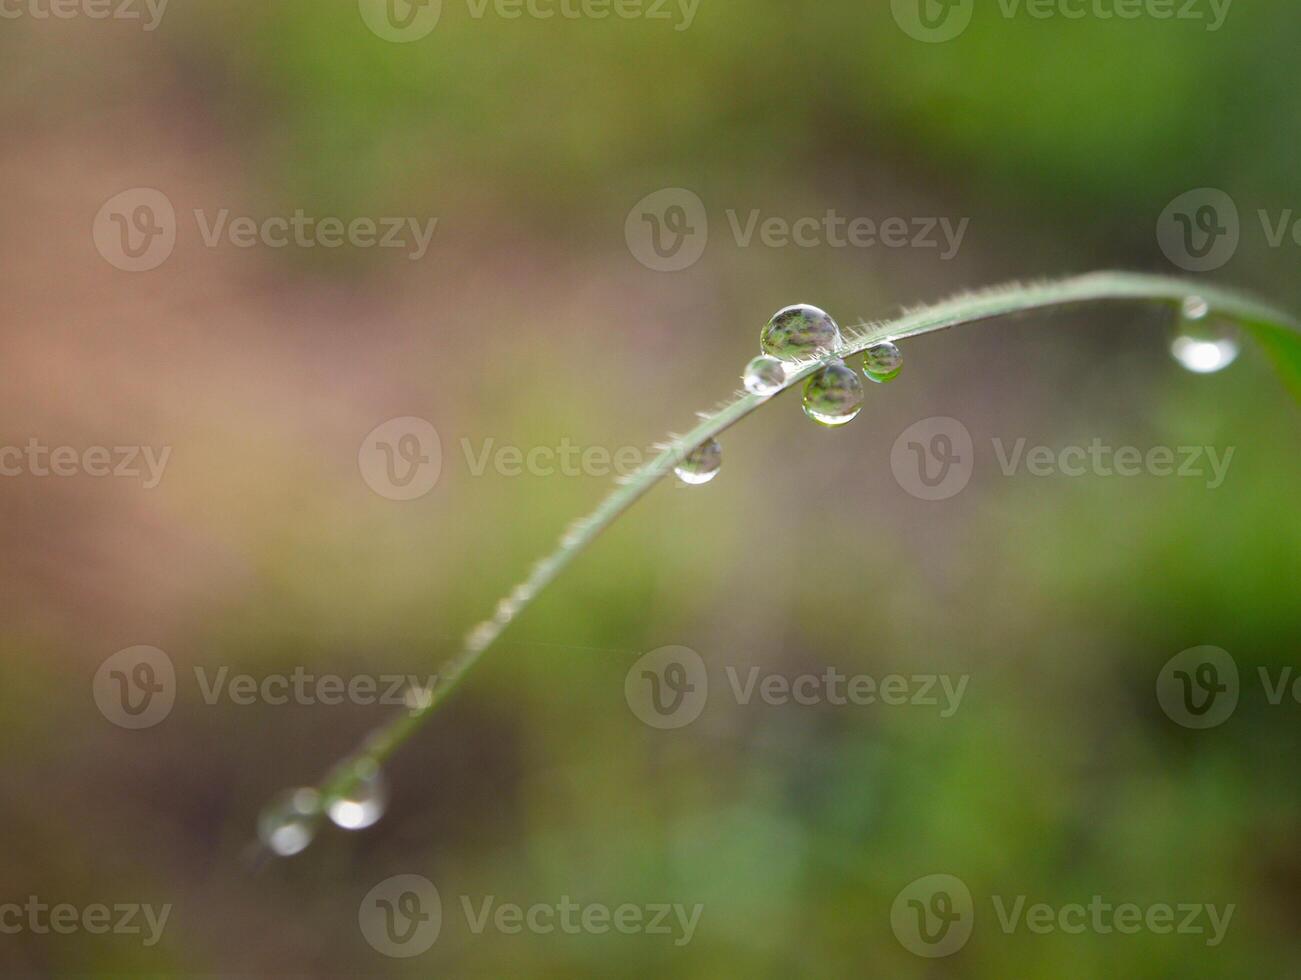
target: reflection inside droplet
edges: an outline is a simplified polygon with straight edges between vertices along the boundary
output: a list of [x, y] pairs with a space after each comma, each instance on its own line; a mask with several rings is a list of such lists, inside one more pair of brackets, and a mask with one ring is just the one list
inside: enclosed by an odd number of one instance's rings
[[372, 826], [382, 817], [387, 806], [388, 796], [387, 785], [378, 764], [373, 759], [362, 759], [354, 765], [343, 786], [338, 792], [332, 795], [326, 806], [326, 811], [331, 821], [342, 829], [357, 830]]

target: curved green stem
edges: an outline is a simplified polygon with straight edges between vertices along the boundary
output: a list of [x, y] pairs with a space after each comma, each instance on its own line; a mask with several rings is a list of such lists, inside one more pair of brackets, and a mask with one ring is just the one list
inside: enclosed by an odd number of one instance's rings
[[[1206, 299], [1215, 313], [1238, 322], [1272, 350], [1282, 346], [1295, 358], [1299, 326], [1291, 316], [1238, 292], [1167, 277], [1115, 272], [1102, 272], [1050, 282], [1015, 284], [964, 294], [934, 305], [906, 311], [898, 318], [850, 328], [839, 348], [793, 366], [781, 391], [791, 388], [831, 362], [854, 355], [883, 340], [897, 340], [1008, 315], [1100, 301], [1140, 301], [1178, 303], [1193, 294]], [[730, 428], [773, 397], [739, 392], [712, 412], [702, 414], [700, 422], [685, 434], [671, 437], [658, 454], [620, 483], [589, 515], [572, 525], [555, 549], [535, 564], [526, 579], [499, 603], [494, 615], [471, 630], [458, 654], [442, 667], [432, 691], [418, 692], [419, 704], [372, 733], [353, 755], [338, 763], [319, 787], [324, 797], [339, 789], [348, 778], [349, 764], [360, 756], [382, 762], [422, 726], [518, 614], [627, 509], [669, 473], [688, 451]]]

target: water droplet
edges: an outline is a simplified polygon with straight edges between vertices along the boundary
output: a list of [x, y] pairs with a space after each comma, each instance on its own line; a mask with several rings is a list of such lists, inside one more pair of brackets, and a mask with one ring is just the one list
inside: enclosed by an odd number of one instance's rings
[[767, 355], [760, 355], [748, 363], [743, 374], [743, 382], [746, 390], [753, 394], [764, 396], [772, 395], [784, 385], [786, 378], [786, 370], [781, 360]]
[[340, 789], [330, 797], [326, 805], [326, 811], [330, 819], [341, 828], [349, 830], [363, 829], [376, 823], [384, 814], [388, 801], [387, 785], [378, 764], [372, 759], [364, 758], [353, 765]]
[[891, 341], [883, 341], [868, 348], [863, 355], [863, 371], [868, 379], [878, 383], [886, 383], [893, 380], [900, 374], [903, 364], [903, 356], [898, 346]]
[[1184, 319], [1192, 321], [1199, 321], [1205, 319], [1210, 311], [1209, 303], [1202, 296], [1192, 295], [1186, 298], [1181, 305], [1181, 314]]
[[797, 360], [815, 356], [818, 352], [835, 349], [841, 342], [840, 330], [834, 320], [824, 311], [816, 307], [804, 304], [796, 304], [778, 311], [763, 329], [760, 340], [762, 350], [766, 354], [785, 360]]
[[722, 448], [716, 439], [710, 439], [690, 451], [675, 468], [676, 475], [684, 483], [691, 485], [700, 485], [710, 482], [720, 471], [722, 463]]
[[426, 685], [414, 683], [405, 690], [403, 698], [404, 706], [410, 711], [418, 713], [427, 710], [433, 702], [435, 682], [434, 684]]
[[1213, 373], [1228, 367], [1237, 358], [1240, 348], [1237, 329], [1233, 324], [1212, 314], [1209, 304], [1204, 298], [1194, 295], [1186, 298], [1181, 305], [1175, 336], [1171, 342], [1171, 351], [1177, 361], [1185, 368], [1196, 373]]
[[803, 405], [806, 416], [821, 424], [834, 427], [845, 424], [854, 419], [861, 409], [864, 399], [863, 386], [857, 374], [839, 361], [823, 368], [808, 379], [804, 387]]
[[320, 815], [320, 795], [315, 789], [305, 787], [288, 790], [275, 797], [261, 813], [258, 823], [258, 834], [261, 841], [275, 854], [285, 857], [294, 855], [304, 850], [314, 839]]

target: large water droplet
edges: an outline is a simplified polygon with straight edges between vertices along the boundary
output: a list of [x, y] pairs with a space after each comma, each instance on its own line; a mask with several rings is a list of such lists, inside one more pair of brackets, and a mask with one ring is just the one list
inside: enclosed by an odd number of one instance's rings
[[258, 826], [259, 838], [271, 851], [280, 856], [292, 856], [304, 850], [314, 839], [320, 816], [320, 795], [315, 789], [305, 787], [287, 790], [276, 797], [268, 804], [259, 817]]
[[778, 311], [763, 329], [760, 340], [762, 350], [767, 354], [785, 360], [796, 360], [812, 357], [821, 351], [827, 351], [836, 348], [841, 342], [840, 330], [834, 320], [823, 310], [807, 304], [796, 304]]
[[331, 821], [341, 828], [349, 830], [363, 829], [376, 823], [383, 815], [387, 807], [388, 799], [387, 785], [378, 764], [373, 759], [363, 759], [353, 765], [340, 789], [332, 794], [326, 804], [326, 811]]
[[719, 473], [722, 463], [722, 448], [716, 439], [710, 439], [690, 451], [675, 468], [676, 475], [684, 484], [697, 485], [708, 483]]
[[868, 348], [863, 355], [863, 370], [867, 378], [878, 383], [886, 383], [893, 380], [900, 374], [903, 364], [903, 356], [898, 346], [891, 341], [883, 341]]
[[1227, 367], [1237, 358], [1240, 348], [1237, 329], [1232, 323], [1214, 315], [1205, 299], [1194, 295], [1186, 298], [1182, 303], [1174, 337], [1171, 342], [1171, 351], [1177, 361], [1188, 370], [1197, 373], [1214, 373]]
[[864, 399], [863, 386], [857, 374], [842, 363], [838, 362], [827, 366], [811, 376], [805, 384], [803, 400], [804, 411], [808, 417], [821, 424], [834, 427], [847, 423], [855, 418], [861, 409]]
[[743, 382], [746, 390], [753, 394], [767, 396], [775, 393], [784, 385], [786, 378], [786, 370], [781, 360], [767, 355], [760, 355], [748, 363], [743, 375]]

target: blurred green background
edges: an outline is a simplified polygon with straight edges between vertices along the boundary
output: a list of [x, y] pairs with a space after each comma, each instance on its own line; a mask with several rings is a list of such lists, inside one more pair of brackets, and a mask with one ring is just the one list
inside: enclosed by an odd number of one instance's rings
[[[1280, 1], [1232, 4], [1218, 31], [1188, 19], [1008, 16], [983, 0], [955, 40], [923, 44], [900, 29], [887, 2], [700, 4], [693, 18], [505, 16], [446, 0], [434, 31], [405, 45], [380, 39], [350, 0], [204, 0], [168, 7], [154, 31], [132, 21], [37, 17], [26, 2], [0, 23], [2, 444], [173, 446], [163, 482], [5, 476], [3, 498], [0, 901], [171, 903], [164, 939], [148, 949], [134, 936], [0, 934], [0, 968], [17, 975], [771, 976], [1156, 977], [1289, 976], [1301, 971], [1298, 702], [1271, 704], [1257, 674], [1297, 668], [1301, 555], [1297, 407], [1256, 350], [1207, 378], [1182, 371], [1168, 355], [1169, 310], [1118, 305], [975, 327], [909, 341], [904, 372], [841, 431], [817, 430], [788, 394], [728, 434], [721, 476], [703, 489], [657, 488], [518, 619], [454, 699], [391, 763], [388, 816], [360, 834], [325, 828], [309, 851], [250, 873], [246, 859], [259, 808], [282, 787], [313, 782], [391, 708], [205, 704], [192, 673], [429, 674], [608, 484], [605, 478], [471, 473], [461, 445], [644, 447], [727, 395], [774, 309], [808, 300], [849, 324], [972, 286], [1111, 266], [1178, 274], [1155, 237], [1165, 205], [1196, 187], [1224, 189], [1243, 215], [1240, 248], [1212, 277], [1301, 309], [1295, 242], [1272, 246], [1257, 217], [1301, 208], [1296, 159], [1301, 8]], [[432, 248], [417, 262], [393, 250], [204, 247], [193, 210], [238, 214], [438, 217]], [[931, 707], [737, 704], [724, 670], [968, 675], [966, 698], [950, 718]], [[687, 945], [659, 935], [472, 932], [460, 904], [490, 895], [505, 903], [702, 903], [701, 922]], [[1003, 475], [990, 440], [1061, 446], [1233, 446], [1227, 480]], [[1187, 935], [1003, 932], [989, 897], [1035, 902], [1235, 905], [1223, 943]], [[742, 246], [727, 216], [933, 218], [970, 222], [956, 256], [913, 247]], [[180, 216], [176, 252], [156, 270], [129, 275], [97, 255], [90, 227], [105, 200], [136, 186], [163, 190]], [[710, 702], [697, 722], [665, 732], [640, 723], [624, 698], [625, 674], [642, 653], [668, 645], [690, 646], [710, 665]], [[174, 711], [158, 727], [127, 732], [104, 719], [89, 692], [99, 664], [137, 643], [165, 649], [181, 682]], [[396, 415], [429, 419], [443, 440], [442, 478], [419, 501], [388, 501], [362, 482], [356, 456], [365, 434]], [[915, 500], [891, 476], [890, 449], [904, 428], [931, 415], [961, 419], [977, 444], [972, 484], [944, 502]], [[443, 896], [443, 931], [428, 953], [404, 961], [377, 954], [357, 926], [361, 899], [389, 875], [431, 879]], [[1176, 652], [1208, 643], [1231, 652], [1242, 678], [1238, 709], [1217, 729], [1183, 729], [1156, 702], [1156, 676]], [[917, 957], [891, 931], [891, 905], [905, 885], [933, 872], [958, 876], [976, 900], [971, 941], [947, 960]], [[709, 244], [689, 269], [663, 273], [640, 263], [624, 237], [630, 209], [651, 192], [677, 186], [698, 194], [709, 220]]]

